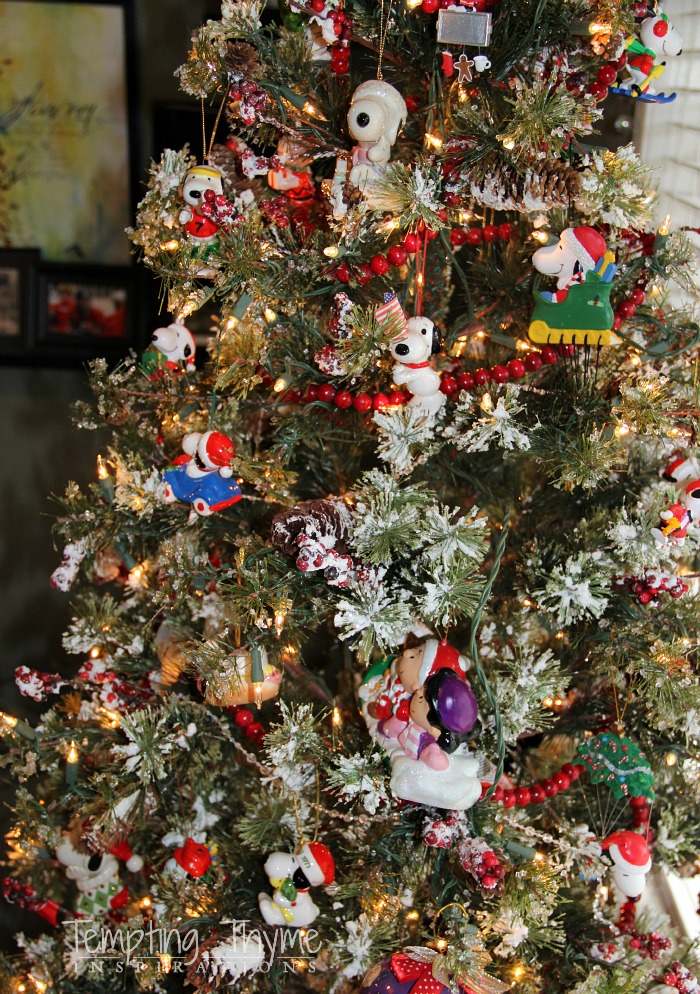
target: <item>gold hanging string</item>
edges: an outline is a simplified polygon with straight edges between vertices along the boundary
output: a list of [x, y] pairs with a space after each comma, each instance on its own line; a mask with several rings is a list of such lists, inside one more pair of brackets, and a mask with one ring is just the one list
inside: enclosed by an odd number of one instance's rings
[[[242, 586], [242, 579], [240, 573], [245, 560], [245, 552], [243, 548], [239, 548], [237, 559], [237, 583], [239, 587]], [[234, 627], [234, 640], [235, 648], [238, 649], [241, 647], [241, 625], [237, 623]]]
[[206, 130], [205, 107], [204, 97], [201, 98], [202, 134], [203, 162], [207, 164], [212, 152], [220, 119], [225, 105], [228, 92], [228, 88], [224, 88], [223, 96], [218, 109], [211, 136], [209, 143], [207, 143]]
[[[316, 842], [318, 839], [321, 806], [320, 801], [320, 775], [317, 761], [314, 761], [316, 788], [315, 813], [315, 821], [313, 838], [309, 841]], [[299, 813], [297, 794], [292, 794], [292, 799], [295, 822], [297, 831], [298, 843], [297, 852], [307, 841], [302, 828]]]
[[444, 904], [433, 916], [432, 928], [434, 938], [437, 939], [437, 920], [445, 911], [452, 907], [457, 907], [461, 912], [464, 918], [468, 919], [468, 913], [466, 907], [457, 901]]
[[382, 68], [383, 57], [391, 11], [391, 0], [388, 0], [388, 13], [386, 9], [387, 0], [381, 0], [380, 5], [380, 26], [379, 47], [377, 73], [377, 79], [381, 81], [383, 79]]

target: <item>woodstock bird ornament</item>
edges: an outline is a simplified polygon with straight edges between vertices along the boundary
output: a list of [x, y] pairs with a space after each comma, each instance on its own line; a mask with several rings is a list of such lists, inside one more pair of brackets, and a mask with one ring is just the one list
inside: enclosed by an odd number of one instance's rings
[[608, 851], [613, 863], [612, 875], [614, 883], [622, 895], [629, 901], [638, 901], [645, 887], [646, 877], [652, 866], [651, 854], [644, 836], [629, 830], [622, 830], [611, 833], [601, 844], [602, 849]]
[[333, 858], [326, 846], [318, 842], [310, 842], [303, 845], [297, 854], [274, 852], [267, 859], [264, 868], [274, 890], [272, 897], [262, 891], [258, 896], [260, 912], [266, 923], [278, 925], [290, 925], [294, 927], [305, 927], [312, 923], [319, 914], [319, 910], [308, 893], [311, 887], [326, 886], [335, 880], [335, 866]]
[[441, 350], [441, 338], [438, 330], [430, 319], [425, 317], [412, 317], [407, 322], [407, 332], [396, 338], [392, 343], [390, 349], [392, 356], [397, 362], [393, 369], [393, 380], [398, 385], [406, 385], [413, 396], [408, 405], [420, 409], [430, 415], [437, 415], [445, 401], [445, 395], [440, 392], [441, 381], [439, 375], [430, 365], [430, 357]]
[[590, 226], [579, 226], [563, 230], [557, 244], [543, 247], [535, 252], [532, 259], [534, 268], [543, 275], [557, 278], [555, 292], [534, 290], [535, 306], [529, 330], [530, 339], [539, 343], [569, 343], [589, 345], [608, 345], [619, 344], [620, 340], [612, 331], [614, 316], [609, 299], [612, 279], [617, 270], [612, 253], [607, 252], [604, 237]]

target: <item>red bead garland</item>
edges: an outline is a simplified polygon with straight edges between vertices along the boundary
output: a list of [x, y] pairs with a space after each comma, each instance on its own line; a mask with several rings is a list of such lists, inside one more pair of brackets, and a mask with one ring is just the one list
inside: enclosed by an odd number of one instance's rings
[[[527, 352], [522, 359], [512, 359], [504, 365], [497, 365], [488, 369], [482, 367], [471, 373], [466, 372], [455, 375], [448, 370], [441, 373], [440, 391], [448, 398], [455, 396], [462, 391], [469, 392], [476, 386], [486, 386], [492, 381], [499, 384], [522, 378], [527, 372], [536, 372], [545, 364], [551, 365], [557, 362], [560, 354], [556, 347], [546, 345], [540, 352]], [[305, 390], [289, 390], [280, 395], [279, 399], [284, 403], [300, 402], [307, 405], [315, 400], [334, 404], [340, 411], [352, 408], [359, 413], [401, 406], [410, 400], [410, 394], [398, 389], [388, 393], [380, 392], [373, 394], [366, 392], [355, 394], [346, 389], [339, 389], [331, 382], [309, 385]]]
[[[500, 803], [507, 809], [516, 806], [522, 807], [532, 804], [542, 804], [546, 798], [553, 798], [559, 793], [568, 789], [572, 783], [578, 779], [586, 767], [581, 764], [572, 764], [568, 763], [550, 777], [540, 782], [527, 786], [522, 785], [514, 789], [505, 789], [498, 785], [489, 800], [494, 803]], [[482, 799], [490, 788], [490, 784], [484, 784], [482, 790]]]

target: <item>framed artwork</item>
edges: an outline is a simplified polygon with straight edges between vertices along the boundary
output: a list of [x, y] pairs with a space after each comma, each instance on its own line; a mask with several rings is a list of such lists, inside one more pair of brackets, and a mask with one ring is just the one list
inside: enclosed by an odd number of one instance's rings
[[5, 357], [17, 358], [26, 355], [30, 347], [31, 333], [34, 323], [35, 287], [36, 269], [39, 253], [34, 250], [23, 250], [0, 250], [0, 358]]
[[127, 267], [72, 266], [44, 265], [39, 268], [37, 279], [37, 314], [35, 334], [30, 344], [29, 360], [50, 360], [56, 364], [68, 365], [96, 357], [114, 358], [125, 354], [131, 346], [137, 347], [134, 316], [135, 311], [134, 272]]
[[130, 245], [123, 231], [132, 221], [133, 153], [131, 122], [135, 117], [130, 99], [127, 65], [133, 63], [130, 27], [133, 23], [132, 0], [92, 0], [0, 0], [0, 169], [5, 177], [0, 192], [0, 243], [13, 248], [37, 248], [46, 262], [127, 265]]

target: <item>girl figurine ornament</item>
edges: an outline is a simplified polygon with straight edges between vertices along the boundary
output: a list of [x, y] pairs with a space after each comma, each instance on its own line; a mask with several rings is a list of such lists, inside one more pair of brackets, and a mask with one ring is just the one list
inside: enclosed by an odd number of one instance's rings
[[370, 670], [359, 693], [363, 714], [372, 737], [390, 756], [392, 767], [391, 788], [396, 796], [404, 800], [452, 810], [466, 810], [480, 798], [483, 761], [468, 749], [467, 742], [478, 734], [477, 702], [466, 679], [468, 661], [446, 642], [431, 638], [420, 645], [405, 648], [393, 662], [381, 661]]

